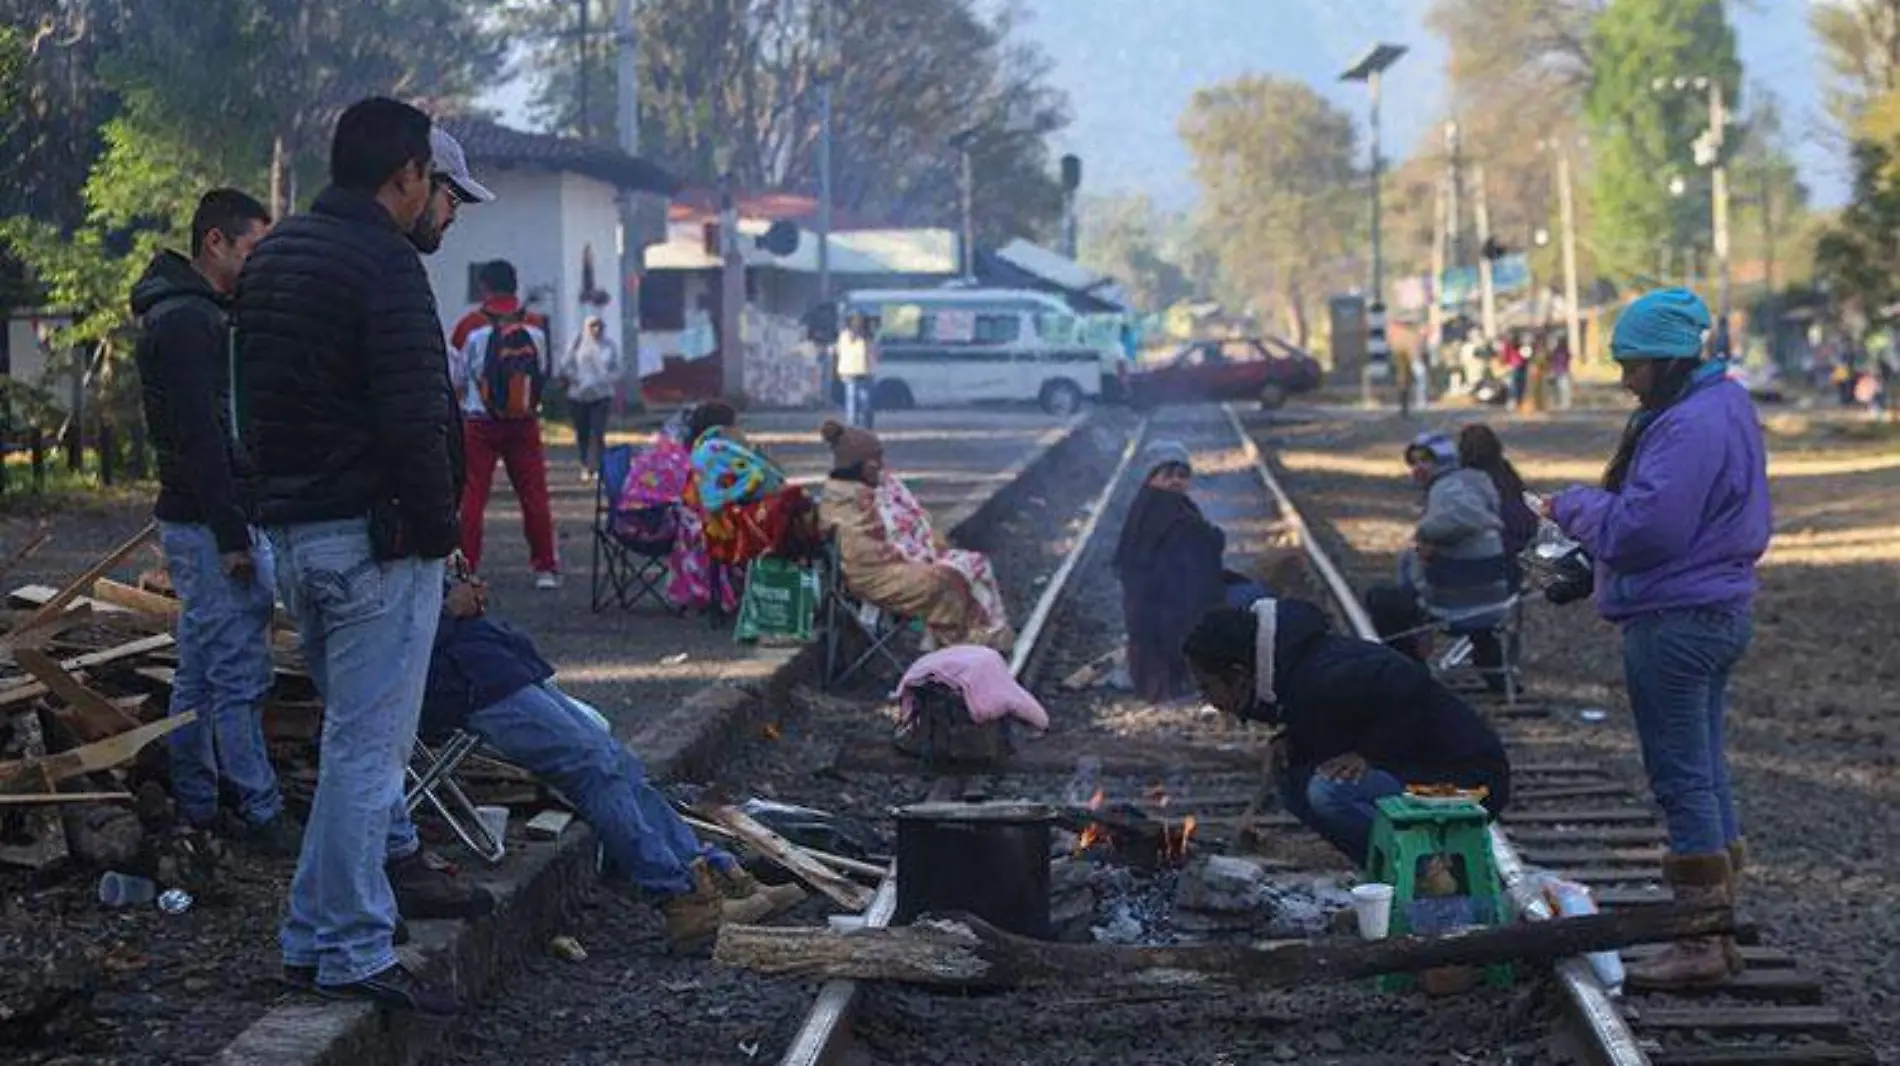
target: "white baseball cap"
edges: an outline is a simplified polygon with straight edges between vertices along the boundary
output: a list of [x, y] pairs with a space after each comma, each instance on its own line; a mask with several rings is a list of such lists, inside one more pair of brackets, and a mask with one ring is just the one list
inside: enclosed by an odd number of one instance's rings
[[458, 141], [437, 124], [431, 128], [431, 171], [446, 178], [458, 198], [467, 203], [481, 203], [494, 202], [496, 195], [472, 178], [469, 172], [464, 151]]

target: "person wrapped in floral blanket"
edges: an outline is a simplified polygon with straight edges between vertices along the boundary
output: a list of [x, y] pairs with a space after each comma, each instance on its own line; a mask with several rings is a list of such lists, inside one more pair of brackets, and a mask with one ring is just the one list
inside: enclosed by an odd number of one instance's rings
[[977, 644], [1008, 653], [1015, 640], [991, 561], [981, 553], [948, 547], [934, 530], [928, 513], [903, 484], [885, 468], [883, 444], [874, 432], [827, 420], [819, 432], [834, 454], [833, 468], [825, 483], [820, 503], [820, 525], [835, 535], [846, 585], [854, 595], [879, 608], [922, 620], [936, 645]]

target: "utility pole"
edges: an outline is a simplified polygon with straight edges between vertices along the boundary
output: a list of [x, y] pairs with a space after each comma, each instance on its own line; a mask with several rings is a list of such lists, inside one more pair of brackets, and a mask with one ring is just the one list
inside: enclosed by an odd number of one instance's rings
[[1561, 248], [1566, 318], [1566, 335], [1572, 361], [1580, 359], [1582, 354], [1582, 343], [1576, 251], [1574, 204], [1569, 151], [1561, 142], [1557, 147], [1558, 163], [1558, 190], [1560, 201]]
[[[633, 190], [620, 189], [616, 199], [621, 230], [619, 305], [620, 309], [620, 349], [625, 355], [623, 374], [631, 376], [627, 404], [633, 411], [643, 409], [639, 371], [640, 317], [640, 294], [647, 238], [637, 197]], [[633, 0], [615, 0], [614, 29], [616, 68], [616, 130], [620, 149], [632, 158], [641, 154], [638, 108], [638, 41], [633, 14]]]
[[1462, 235], [1461, 208], [1462, 164], [1460, 127], [1456, 121], [1448, 121], [1445, 126], [1445, 137], [1449, 160], [1447, 220], [1448, 240], [1448, 262], [1451, 267], [1461, 267], [1465, 259]]
[[746, 301], [746, 282], [743, 246], [738, 229], [738, 220], [732, 174], [728, 169], [719, 179], [719, 233], [722, 262], [721, 314], [718, 335], [723, 396], [735, 402], [744, 395], [743, 313]]
[[1764, 254], [1765, 290], [1772, 298], [1775, 288], [1776, 234], [1774, 220], [1774, 205], [1771, 179], [1764, 168], [1760, 178], [1760, 196]]
[[1367, 315], [1367, 364], [1362, 371], [1362, 399], [1369, 404], [1372, 399], [1372, 383], [1375, 376], [1382, 376], [1391, 372], [1383, 288], [1382, 238], [1382, 188], [1383, 166], [1380, 136], [1381, 75], [1408, 52], [1407, 46], [1379, 43], [1340, 77], [1344, 81], [1364, 81], [1368, 88], [1370, 112], [1370, 197], [1371, 257]]
[[834, 6], [832, 0], [821, 0], [819, 61], [821, 68], [819, 87], [820, 126], [818, 151], [819, 189], [818, 218], [818, 282], [820, 303], [831, 303], [830, 244], [832, 228], [832, 186], [833, 84], [837, 68], [834, 56], [833, 14]]
[[1709, 125], [1707, 147], [1711, 168], [1712, 216], [1712, 249], [1719, 275], [1717, 280], [1720, 323], [1719, 337], [1726, 341], [1729, 334], [1729, 319], [1731, 308], [1731, 286], [1728, 182], [1724, 153], [1727, 119], [1720, 81], [1712, 76], [1708, 81]]
[[1481, 252], [1478, 263], [1480, 286], [1482, 326], [1488, 341], [1498, 337], [1498, 327], [1494, 284], [1493, 261], [1483, 250], [1488, 249], [1491, 237], [1484, 167], [1480, 164], [1474, 168], [1475, 196], [1475, 219]]
[[969, 127], [952, 136], [950, 144], [960, 152], [961, 267], [965, 282], [974, 282], [976, 263], [975, 257], [974, 208], [974, 177], [972, 147], [977, 132], [975, 127]]

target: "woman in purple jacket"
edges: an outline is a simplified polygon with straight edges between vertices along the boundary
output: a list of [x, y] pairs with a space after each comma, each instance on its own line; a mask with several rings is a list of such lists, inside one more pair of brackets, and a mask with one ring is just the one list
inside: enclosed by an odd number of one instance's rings
[[[1662, 870], [1678, 901], [1731, 904], [1743, 849], [1723, 747], [1727, 683], [1749, 644], [1756, 563], [1770, 542], [1771, 516], [1763, 440], [1752, 402], [1743, 387], [1727, 379], [1725, 362], [1704, 358], [1711, 316], [1699, 298], [1685, 289], [1652, 291], [1631, 304], [1618, 320], [1611, 341], [1625, 388], [1640, 400], [1599, 488], [1573, 487], [1548, 501], [1547, 513], [1596, 560], [1595, 600], [1602, 617], [1621, 626], [1626, 681], [1648, 778], [1666, 819], [1670, 848]], [[1627, 973], [1632, 987], [1666, 988], [1719, 981], [1740, 968], [1740, 956], [1726, 937], [1680, 941]]]

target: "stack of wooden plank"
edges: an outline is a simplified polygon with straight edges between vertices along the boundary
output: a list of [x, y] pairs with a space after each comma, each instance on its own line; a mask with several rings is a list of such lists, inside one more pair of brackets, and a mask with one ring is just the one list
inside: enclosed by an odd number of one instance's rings
[[[173, 633], [180, 608], [160, 570], [131, 585], [106, 577], [154, 538], [149, 526], [60, 588], [28, 584], [11, 589], [0, 632], [0, 863], [43, 869], [74, 854], [73, 808], [130, 804], [141, 781], [163, 781], [164, 745], [153, 743], [196, 718], [194, 713], [166, 716], [178, 655]], [[323, 707], [302, 662], [294, 627], [280, 610], [271, 633], [276, 680], [262, 711], [265, 733], [284, 789], [293, 798], [307, 798], [314, 790]], [[544, 798], [531, 777], [519, 768], [478, 756], [467, 759], [459, 776], [478, 802], [530, 806]], [[0, 577], [30, 553], [43, 539], [0, 566]], [[78, 857], [96, 862], [106, 857], [81, 853]]]

